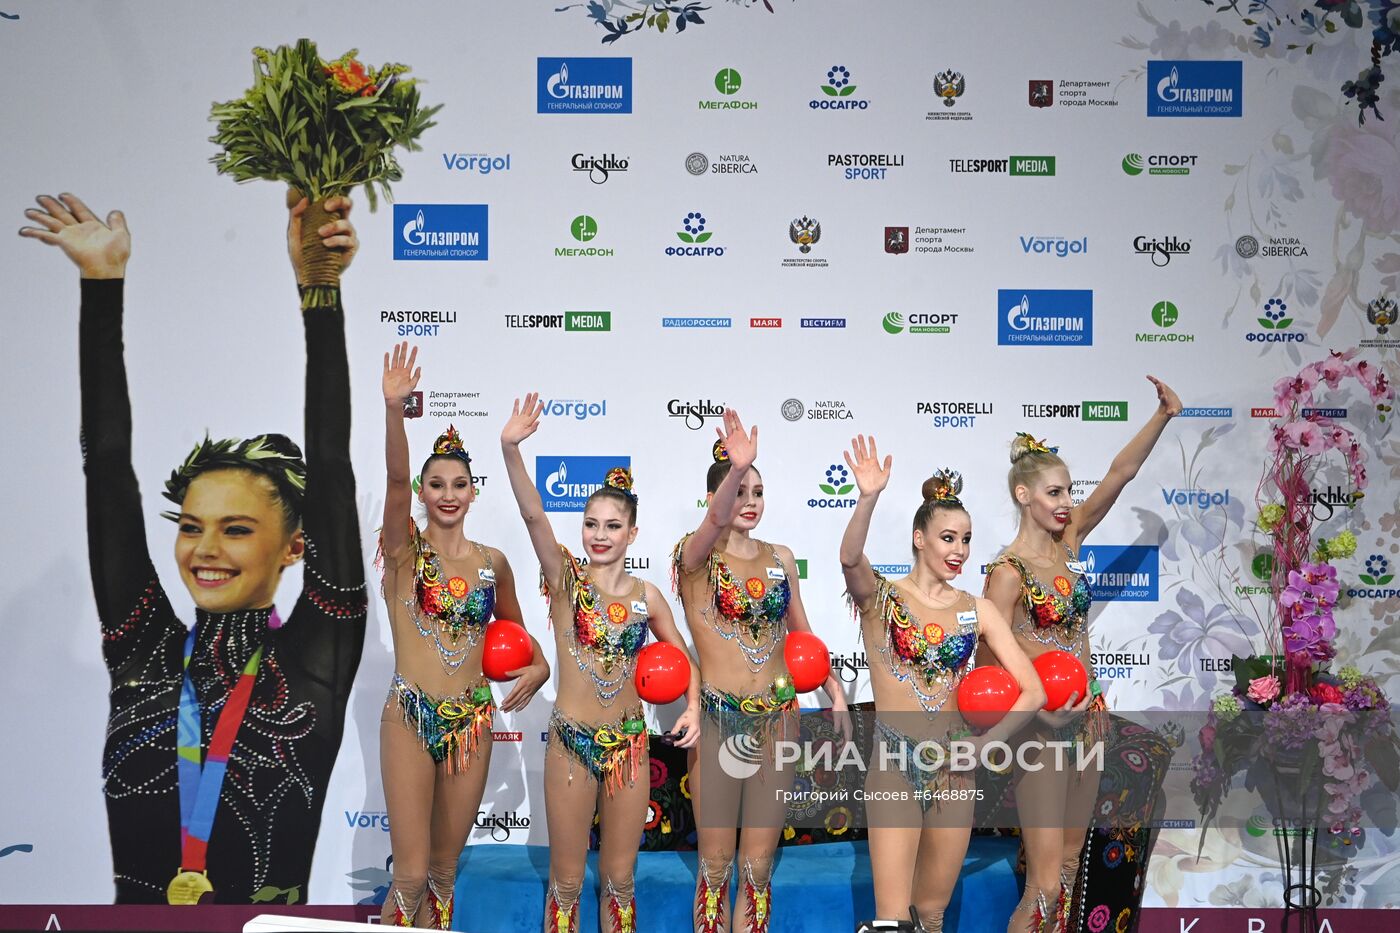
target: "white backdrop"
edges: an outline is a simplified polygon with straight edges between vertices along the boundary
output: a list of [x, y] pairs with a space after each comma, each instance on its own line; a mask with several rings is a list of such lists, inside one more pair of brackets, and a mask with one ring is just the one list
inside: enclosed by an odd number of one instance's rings
[[[1092, 640], [1115, 707], [1200, 709], [1222, 681], [1209, 662], [1246, 650], [1269, 603], [1250, 571], [1258, 483], [1273, 381], [1326, 351], [1379, 338], [1363, 312], [1370, 298], [1395, 292], [1400, 222], [1399, 79], [1363, 127], [1337, 90], [1364, 65], [1369, 30], [1324, 36], [1311, 53], [1249, 42], [1252, 28], [1186, 0], [1085, 4], [774, 3], [711, 3], [700, 25], [628, 35], [608, 46], [584, 7], [549, 2], [418, 4], [10, 3], [0, 36], [10, 80], [0, 102], [6, 156], [0, 199], [14, 227], [36, 193], [78, 192], [99, 214], [122, 207], [134, 233], [125, 318], [137, 471], [149, 508], [148, 538], [162, 579], [176, 580], [158, 484], [206, 427], [218, 438], [278, 430], [301, 439], [302, 340], [283, 236], [282, 190], [266, 182], [239, 187], [212, 170], [208, 106], [247, 87], [251, 48], [313, 37], [325, 58], [358, 46], [365, 61], [410, 63], [428, 102], [446, 104], [394, 191], [400, 205], [488, 204], [487, 262], [396, 262], [393, 209], [354, 211], [363, 247], [344, 284], [355, 413], [353, 443], [368, 570], [383, 492], [379, 357], [400, 334], [385, 312], [438, 311], [451, 320], [420, 339], [428, 416], [408, 423], [415, 452], [455, 422], [485, 480], [467, 532], [504, 550], [515, 566], [528, 627], [547, 646], [544, 603], [531, 590], [535, 564], [504, 480], [496, 439], [513, 397], [533, 389], [561, 403], [528, 445], [527, 457], [631, 456], [641, 500], [638, 573], [664, 587], [669, 547], [698, 521], [715, 418], [670, 417], [677, 406], [733, 406], [761, 428], [760, 459], [769, 504], [759, 535], [790, 545], [809, 568], [801, 588], [812, 623], [853, 679], [852, 700], [869, 699], [835, 556], [848, 511], [820, 488], [854, 431], [875, 433], [896, 469], [873, 526], [868, 554], [876, 564], [908, 564], [908, 526], [923, 478], [943, 464], [963, 470], [980, 564], [1016, 531], [1004, 481], [1010, 436], [1024, 429], [1059, 445], [1077, 480], [1095, 481], [1156, 404], [1146, 372], [1167, 380], [1190, 407], [1228, 411], [1176, 420], [1091, 545], [1145, 545], [1158, 598], [1099, 603]], [[5, 445], [0, 716], [6, 765], [0, 772], [0, 847], [31, 845], [0, 858], [0, 902], [108, 901], [112, 894], [99, 775], [106, 682], [86, 565], [78, 421], [76, 273], [56, 251], [13, 238], [3, 249]], [[330, 785], [313, 874], [317, 902], [355, 902], [388, 879], [376, 726], [392, 664], [383, 607], [376, 599], [343, 747]], [[527, 711], [497, 721], [523, 741], [496, 743], [482, 819], [516, 826], [496, 839], [545, 842], [540, 780], [550, 686]], [[1338, 570], [1353, 588], [1370, 554], [1396, 565], [1400, 451], [1363, 400], [1339, 398], [1351, 427], [1369, 439], [1373, 487], [1360, 508], [1321, 527], [1329, 534], [1351, 526], [1362, 548]], [[1271, 859], [1218, 836], [1198, 865], [1194, 832], [1166, 832], [1152, 869], [1148, 903], [1206, 903], [1231, 880], [1266, 869]], [[1242, 60], [1241, 118], [1147, 117], [1147, 63]], [[631, 114], [537, 113], [537, 71], [588, 55], [631, 59]], [[1092, 290], [1091, 346], [999, 346], [998, 325], [1026, 292]], [[1397, 670], [1388, 591], [1351, 600], [1339, 615], [1341, 657], [1388, 678]], [[1357, 863], [1372, 887], [1355, 905], [1393, 901], [1400, 879], [1384, 874], [1395, 843], [1376, 834]], [[511, 316], [609, 311], [608, 333], [510, 327]], [[667, 256], [688, 214], [701, 213], [717, 257]], [[1299, 343], [1252, 343], [1269, 298], [1283, 300]], [[955, 170], [1019, 155], [1054, 157], [1053, 177]], [[1126, 402], [1126, 422], [1031, 416], [1092, 401]], [[1186, 164], [1190, 174], [1127, 173], [1122, 162], [1132, 153]], [[847, 180], [845, 155], [883, 157], [884, 178]], [[965, 92], [948, 108], [934, 94], [935, 74], [960, 71]], [[817, 220], [822, 236], [805, 256], [789, 238], [790, 222]], [[1189, 245], [1167, 261], [1134, 251], [1137, 237]], [[975, 404], [975, 423], [938, 423], [938, 404]], [[666, 317], [728, 317], [728, 328], [664, 328]], [[572, 170], [575, 156], [627, 162], [607, 175]], [[911, 252], [885, 252], [885, 227], [910, 227]], [[757, 171], [690, 173], [690, 154]], [[857, 89], [840, 98], [820, 91], [837, 64]], [[1396, 334], [1366, 352], [1396, 374]], [[1053, 80], [1053, 106], [1030, 106], [1030, 81]], [[462, 393], [458, 415], [443, 418], [430, 393]], [[737, 94], [722, 95], [714, 82], [723, 67], [742, 76]], [[577, 216], [593, 217], [597, 235], [583, 243], [569, 233]], [[557, 514], [561, 541], [576, 542], [579, 515]], [[1234, 248], [1242, 234], [1266, 247], [1247, 261]], [[457, 155], [510, 160], [485, 174]], [[1169, 329], [1152, 322], [1162, 300], [1180, 315]], [[810, 102], [867, 101], [864, 109], [815, 110]], [[170, 588], [181, 618], [194, 617], [186, 593]], [[288, 573], [281, 599], [288, 606], [301, 581]], [[755, 107], [706, 109], [713, 100], [751, 101]], [[1139, 341], [1138, 334], [1192, 336], [1172, 343]], [[803, 327], [810, 318], [844, 319], [842, 327]], [[1263, 255], [1282, 242], [1303, 255]], [[607, 256], [555, 255], [591, 246]]]

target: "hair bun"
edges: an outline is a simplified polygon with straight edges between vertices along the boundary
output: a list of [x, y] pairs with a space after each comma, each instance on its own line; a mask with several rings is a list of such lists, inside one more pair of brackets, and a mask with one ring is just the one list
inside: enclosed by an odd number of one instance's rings
[[1057, 455], [1059, 448], [1046, 445], [1043, 441], [1036, 440], [1032, 435], [1024, 432], [1017, 432], [1011, 444], [1010, 462], [1014, 464], [1023, 457], [1033, 453]]
[[959, 494], [964, 486], [961, 472], [945, 468], [937, 471], [925, 481], [922, 487], [922, 492], [925, 502], [935, 502], [961, 505]]
[[630, 498], [636, 500], [636, 495], [633, 490], [634, 480], [630, 468], [619, 466], [607, 471], [603, 486], [619, 490]]
[[461, 437], [450, 423], [446, 430], [435, 440], [432, 450], [434, 456], [454, 456], [460, 458], [470, 467], [471, 459], [465, 448]]
[[[307, 468], [299, 447], [285, 435], [274, 433], [265, 434], [241, 440], [231, 438], [214, 441], [206, 434], [204, 440], [196, 444], [183, 463], [172, 472], [165, 485], [163, 496], [176, 504], [182, 503], [192, 481], [203, 472], [223, 468], [245, 469], [265, 476], [273, 481], [299, 514], [305, 491]], [[178, 518], [177, 513], [163, 512], [162, 516], [174, 521]]]
[[715, 463], [729, 462], [729, 454], [722, 438], [713, 443], [712, 454]]

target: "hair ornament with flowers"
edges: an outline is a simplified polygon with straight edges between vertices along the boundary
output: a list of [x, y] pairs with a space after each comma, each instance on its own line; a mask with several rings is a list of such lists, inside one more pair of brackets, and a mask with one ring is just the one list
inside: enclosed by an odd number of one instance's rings
[[[204, 440], [196, 445], [181, 465], [172, 472], [165, 485], [164, 497], [178, 505], [183, 503], [191, 482], [202, 473], [217, 469], [243, 469], [268, 477], [298, 515], [304, 498], [307, 468], [299, 448], [289, 438], [279, 434], [265, 434], [242, 440], [231, 438], [214, 441], [206, 434]], [[160, 514], [171, 521], [178, 521], [179, 513], [166, 511]]]
[[932, 487], [930, 494], [926, 496], [926, 501], [942, 504], [962, 505], [959, 495], [963, 487], [963, 479], [960, 471], [945, 468], [935, 472], [931, 477]]
[[712, 454], [714, 462], [721, 463], [729, 461], [729, 454], [722, 438], [713, 443]]
[[1058, 455], [1059, 446], [1049, 446], [1042, 441], [1025, 432], [1017, 432], [1016, 437], [1026, 439], [1025, 447], [1015, 455], [1012, 462], [1029, 453], [1036, 453]]
[[461, 437], [453, 425], [449, 425], [445, 431], [437, 438], [433, 445], [433, 456], [452, 456], [461, 460], [470, 469], [471, 459], [464, 445]]
[[633, 475], [630, 469], [619, 465], [609, 470], [605, 477], [604, 486], [615, 489], [621, 492], [634, 502], [638, 499], [633, 489], [634, 481]]

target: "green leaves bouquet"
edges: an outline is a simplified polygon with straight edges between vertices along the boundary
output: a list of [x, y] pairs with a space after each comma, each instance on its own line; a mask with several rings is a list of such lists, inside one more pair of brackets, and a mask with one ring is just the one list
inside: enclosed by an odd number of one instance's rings
[[363, 184], [372, 211], [377, 203], [376, 190], [391, 201], [390, 183], [403, 177], [393, 149], [420, 150], [417, 140], [441, 106], [421, 107], [416, 80], [401, 77], [410, 69], [402, 64], [387, 64], [372, 70], [356, 59], [357, 49], [329, 62], [320, 58], [315, 43], [303, 38], [292, 47], [254, 48], [254, 83], [240, 98], [212, 105], [210, 118], [218, 127], [211, 139], [223, 151], [210, 158], [219, 171], [241, 183], [259, 178], [289, 184], [289, 207], [305, 195], [311, 203], [302, 218], [303, 308], [331, 307], [339, 280], [339, 256], [323, 247], [317, 228], [338, 217], [324, 210], [325, 201]]

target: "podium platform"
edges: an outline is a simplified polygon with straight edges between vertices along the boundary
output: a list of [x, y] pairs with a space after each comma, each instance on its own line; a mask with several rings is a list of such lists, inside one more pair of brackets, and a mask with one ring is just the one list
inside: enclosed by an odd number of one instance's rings
[[[774, 879], [772, 933], [852, 933], [857, 919], [868, 919], [875, 913], [867, 843], [861, 841], [783, 847], [778, 851]], [[459, 863], [454, 929], [471, 933], [534, 933], [542, 928], [544, 896], [548, 877], [548, 847], [483, 843], [466, 847]], [[973, 837], [944, 927], [962, 933], [1003, 933], [1021, 892], [1013, 870], [1019, 842], [1012, 838]], [[639, 929], [657, 931], [691, 930], [691, 908], [697, 871], [696, 852], [657, 851], [638, 854], [636, 883]], [[598, 930], [596, 852], [590, 852], [580, 914], [580, 930]]]

